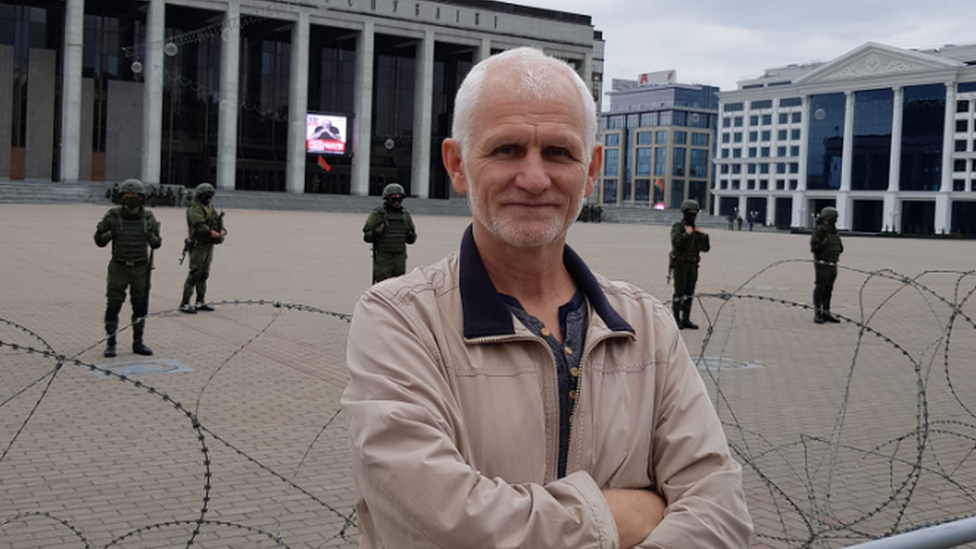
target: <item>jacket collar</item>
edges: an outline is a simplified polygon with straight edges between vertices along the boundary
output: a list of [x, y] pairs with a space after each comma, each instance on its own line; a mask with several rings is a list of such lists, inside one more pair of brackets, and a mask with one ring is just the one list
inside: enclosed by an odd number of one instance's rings
[[[514, 334], [514, 318], [489, 277], [473, 237], [472, 227], [469, 225], [463, 236], [460, 249], [459, 270], [459, 287], [462, 304], [464, 329], [464, 338], [475, 338], [510, 335]], [[610, 330], [635, 333], [634, 329], [612, 308], [595, 277], [582, 260], [567, 244], [564, 249], [564, 264], [580, 291], [584, 294], [593, 310], [601, 317]]]

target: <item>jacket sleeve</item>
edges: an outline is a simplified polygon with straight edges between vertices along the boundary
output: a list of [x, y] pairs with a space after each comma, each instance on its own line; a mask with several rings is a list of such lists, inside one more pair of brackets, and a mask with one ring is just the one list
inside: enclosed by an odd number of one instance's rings
[[364, 241], [368, 243], [372, 243], [376, 241], [379, 236], [384, 232], [385, 228], [379, 230], [379, 225], [383, 223], [383, 219], [384, 217], [381, 210], [377, 209], [372, 211], [368, 217], [363, 227]]
[[347, 363], [351, 377], [341, 401], [349, 428], [352, 468], [358, 490], [360, 522], [371, 525], [362, 535], [375, 536], [368, 546], [379, 547], [494, 549], [500, 547], [579, 547], [617, 549], [618, 536], [610, 511], [594, 479], [584, 472], [576, 472], [550, 484], [510, 483], [501, 478], [487, 478], [469, 464], [462, 455], [463, 439], [479, 435], [462, 431], [460, 410], [434, 338], [421, 319], [373, 289], [361, 299], [354, 312], [347, 348]]
[[98, 247], [105, 247], [114, 237], [114, 216], [111, 210], [105, 214], [97, 226], [94, 235], [94, 241]]
[[147, 233], [147, 241], [152, 249], [156, 249], [160, 248], [162, 244], [161, 231], [161, 226], [159, 222], [151, 212], [147, 211], [146, 210]]
[[193, 239], [206, 243], [210, 241], [210, 233], [211, 227], [208, 225], [203, 208], [194, 202], [187, 210], [187, 222]]
[[752, 526], [742, 487], [741, 467], [731, 456], [723, 429], [701, 377], [675, 329], [665, 361], [657, 369], [655, 385], [657, 403], [654, 430], [651, 473], [659, 493], [669, 502], [664, 519], [639, 547], [650, 549], [676, 548], [743, 549], [749, 548]]
[[811, 232], [810, 246], [811, 252], [816, 255], [825, 250], [829, 244], [825, 236], [825, 231], [823, 231], [819, 225]]

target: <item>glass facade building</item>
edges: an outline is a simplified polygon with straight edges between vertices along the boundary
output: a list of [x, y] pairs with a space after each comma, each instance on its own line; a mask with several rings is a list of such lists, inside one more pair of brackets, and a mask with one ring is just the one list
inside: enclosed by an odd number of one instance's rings
[[770, 69], [761, 78], [739, 82], [738, 90], [720, 93], [717, 147], [714, 161], [717, 174], [711, 191], [717, 198], [712, 213], [757, 212], [768, 225], [812, 229], [817, 212], [828, 205], [838, 208], [840, 229], [867, 232], [892, 232], [914, 234], [976, 234], [976, 223], [969, 214], [976, 208], [976, 45], [946, 46], [937, 50], [906, 50], [869, 42], [829, 62]]
[[598, 182], [598, 187], [591, 200], [606, 205], [625, 205], [664, 208], [678, 208], [684, 199], [697, 199], [703, 208], [711, 208], [710, 182], [712, 177], [711, 161], [718, 110], [717, 87], [680, 84], [659, 84], [607, 92], [611, 102], [608, 111], [601, 114], [600, 128], [604, 151], [604, 167]]
[[[0, 94], [0, 179], [51, 181], [118, 181], [135, 176], [152, 186], [166, 184], [192, 186], [207, 180], [219, 188], [278, 192], [377, 195], [389, 182], [398, 182], [415, 198], [449, 198], [453, 190], [441, 164], [440, 145], [450, 134], [456, 89], [476, 61], [509, 48], [531, 45], [566, 61], [589, 83], [597, 106], [602, 102], [603, 40], [589, 16], [484, 0], [420, 0], [410, 3], [370, 0], [346, 4], [269, 2], [251, 5], [218, 1], [0, 0], [0, 87], [13, 93]], [[327, 169], [307, 149], [308, 113], [345, 116], [344, 153], [325, 156]]]

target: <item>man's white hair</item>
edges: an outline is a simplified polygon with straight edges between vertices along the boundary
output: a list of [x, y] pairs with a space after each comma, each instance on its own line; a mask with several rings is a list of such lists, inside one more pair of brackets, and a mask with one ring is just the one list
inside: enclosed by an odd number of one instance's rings
[[473, 119], [489, 72], [501, 75], [508, 80], [508, 87], [519, 94], [526, 94], [537, 99], [550, 99], [564, 93], [562, 76], [567, 77], [574, 85], [583, 119], [585, 156], [588, 163], [597, 138], [597, 119], [595, 102], [587, 85], [571, 66], [563, 61], [530, 47], [519, 47], [490, 57], [475, 65], [462, 82], [455, 99], [455, 109], [451, 137], [461, 145], [462, 156], [466, 157], [470, 145]]

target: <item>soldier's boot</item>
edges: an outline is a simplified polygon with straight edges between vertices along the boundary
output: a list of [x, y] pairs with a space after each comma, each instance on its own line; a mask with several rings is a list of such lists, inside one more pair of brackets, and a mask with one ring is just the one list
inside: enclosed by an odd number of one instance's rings
[[823, 299], [823, 311], [822, 318], [824, 322], [833, 323], [838, 323], [842, 322], [839, 319], [832, 315], [830, 311], [831, 307], [830, 302], [830, 298]]
[[180, 312], [191, 314], [196, 314], [196, 309], [190, 304], [190, 300], [193, 294], [196, 281], [195, 272], [191, 271], [186, 281], [185, 280], [181, 303], [179, 308]]
[[690, 317], [691, 309], [693, 305], [693, 299], [686, 299], [683, 303], [683, 316], [681, 324], [683, 328], [694, 330], [699, 329], [699, 326], [690, 321]]
[[814, 322], [817, 324], [823, 324], [825, 321], [823, 317], [823, 303], [819, 291], [815, 289], [813, 296], [813, 302], [815, 314], [814, 315]]
[[116, 348], [116, 336], [113, 334], [108, 337], [107, 344], [103, 354], [104, 357], [108, 358], [112, 358], [116, 357], [117, 353]]
[[145, 328], [146, 316], [148, 313], [148, 298], [132, 299], [133, 315], [132, 314], [133, 329], [133, 344], [132, 349], [133, 353], [144, 356], [149, 356], [153, 355], [153, 351], [143, 343], [143, 337]]
[[104, 320], [106, 332], [108, 335], [107, 345], [103, 355], [108, 358], [112, 358], [116, 356], [116, 333], [118, 330], [118, 320], [120, 311], [123, 305], [122, 301], [109, 301], [107, 305]]
[[204, 311], [209, 312], [214, 311], [214, 308], [206, 303], [205, 297], [207, 288], [205, 280], [200, 280], [196, 285], [196, 292], [197, 298], [195, 307], [197, 311]]
[[672, 303], [673, 315], [679, 330], [684, 328], [682, 320], [682, 303], [676, 296]]

